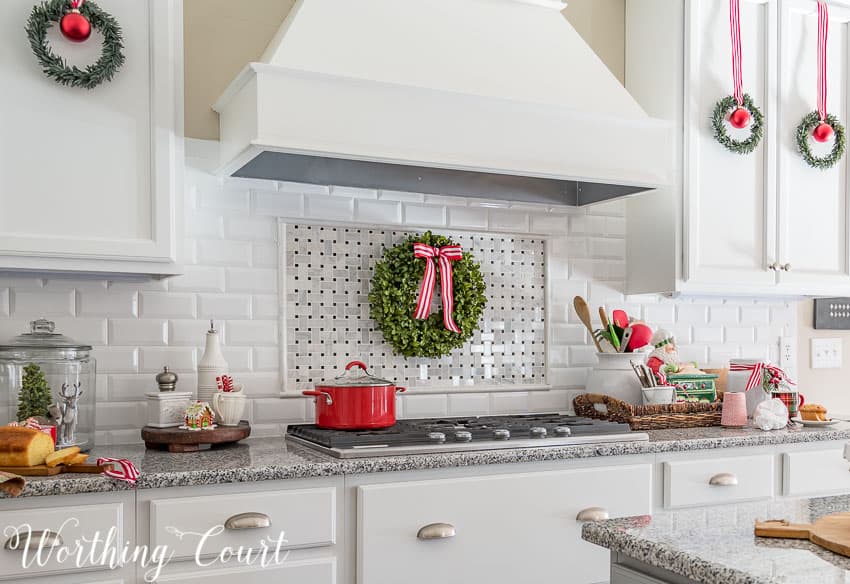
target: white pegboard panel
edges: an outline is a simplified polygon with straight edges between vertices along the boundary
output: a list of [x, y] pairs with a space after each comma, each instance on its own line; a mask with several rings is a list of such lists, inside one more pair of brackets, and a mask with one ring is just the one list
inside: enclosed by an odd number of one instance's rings
[[383, 256], [384, 250], [404, 241], [412, 233], [407, 231], [293, 224], [285, 226], [286, 250], [281, 262], [285, 271], [286, 337], [287, 388], [291, 390], [310, 389], [316, 382], [335, 376], [349, 360], [364, 360], [376, 374], [410, 387], [434, 387], [507, 384], [545, 384], [545, 269], [544, 240], [530, 237], [487, 234], [453, 233], [452, 238], [480, 262], [487, 287], [487, 303], [479, 330], [463, 347], [440, 359], [408, 359], [394, 354], [369, 316], [368, 294], [374, 266]]

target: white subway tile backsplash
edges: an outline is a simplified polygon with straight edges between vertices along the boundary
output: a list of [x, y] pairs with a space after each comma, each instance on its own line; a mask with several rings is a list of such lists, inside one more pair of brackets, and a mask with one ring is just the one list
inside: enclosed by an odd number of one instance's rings
[[233, 345], [278, 345], [278, 325], [276, 321], [247, 320], [227, 320], [227, 343]]
[[163, 370], [164, 366], [177, 373], [192, 373], [197, 370], [196, 349], [192, 347], [176, 347], [160, 348], [144, 347], [140, 349], [140, 372], [145, 373], [156, 374]]
[[527, 413], [530, 409], [529, 392], [508, 392], [504, 393], [495, 393], [491, 394], [491, 412], [496, 415], [501, 414], [508, 414]]
[[355, 220], [362, 223], [385, 224], [389, 224], [393, 225], [402, 223], [402, 218], [401, 203], [390, 201], [364, 200], [357, 200], [355, 203]]
[[250, 202], [248, 190], [232, 190], [223, 188], [213, 190], [199, 189], [197, 195], [197, 204], [200, 209], [211, 209], [221, 211], [249, 211], [250, 207]]
[[298, 193], [324, 195], [330, 195], [330, 187], [325, 185], [302, 183], [284, 181], [278, 183], [279, 190], [283, 193]]
[[512, 233], [527, 233], [529, 230], [529, 218], [528, 213], [519, 212], [510, 210], [499, 210], [491, 209], [489, 212], [489, 229], [497, 232], [502, 231]]
[[444, 416], [448, 415], [448, 402], [447, 395], [443, 394], [435, 394], [431, 395], [404, 395], [400, 398], [403, 403], [405, 417], [410, 418], [420, 418]]
[[277, 223], [275, 219], [263, 217], [239, 216], [234, 216], [225, 217], [225, 237], [231, 240], [242, 241], [275, 241], [277, 230]]
[[667, 324], [675, 322], [676, 318], [675, 313], [675, 304], [667, 302], [669, 303], [647, 305], [643, 307], [643, 317], [646, 321], [655, 325]]
[[766, 306], [741, 306], [741, 323], [753, 325], [765, 325], [771, 323], [770, 314], [770, 308]]
[[488, 214], [486, 209], [473, 207], [450, 207], [448, 210], [448, 223], [449, 227], [465, 229], [486, 229], [488, 224]]
[[530, 229], [532, 233], [547, 234], [563, 234], [567, 233], [568, 227], [568, 215], [553, 213], [531, 213], [531, 227]]
[[[145, 400], [145, 393], [155, 392], [159, 390], [155, 380], [155, 375], [145, 374], [143, 375], [134, 374], [130, 375], [108, 375], [108, 392], [109, 400], [113, 402], [141, 401]], [[177, 386], [177, 391], [196, 391], [196, 384], [190, 383], [185, 380], [183, 375], [179, 375]]]
[[253, 318], [263, 319], [278, 318], [280, 310], [279, 309], [280, 301], [277, 295], [253, 295], [252, 302]]
[[420, 205], [407, 203], [403, 205], [404, 209], [404, 222], [408, 225], [428, 227], [442, 227], [446, 225], [446, 208], [443, 206]]
[[676, 306], [678, 321], [691, 323], [696, 325], [707, 323], [708, 307], [704, 305], [696, 304], [681, 303]]
[[281, 368], [281, 363], [280, 352], [277, 346], [270, 347], [253, 347], [252, 364], [254, 371], [279, 371]]
[[168, 279], [168, 286], [170, 290], [175, 291], [210, 292], [224, 292], [225, 288], [225, 272], [223, 268], [216, 267], [184, 266], [182, 275], [172, 277]]
[[740, 322], [740, 314], [741, 308], [736, 305], [717, 305], [709, 307], [710, 321], [713, 324], [736, 324]]
[[10, 303], [12, 316], [35, 315], [47, 317], [58, 316], [75, 316], [75, 289], [54, 291], [42, 290], [16, 290], [12, 292]]
[[560, 389], [553, 389], [545, 392], [529, 392], [529, 411], [537, 413], [556, 412], [566, 412], [572, 410], [572, 400], [575, 396], [577, 392]]
[[332, 186], [331, 189], [330, 194], [334, 196], [345, 197], [349, 197], [359, 199], [378, 199], [378, 193], [376, 189], [361, 188], [353, 187]]
[[276, 398], [272, 399], [257, 399], [253, 400], [253, 420], [257, 423], [302, 423], [306, 421], [306, 398], [299, 398], [285, 399]]
[[723, 341], [723, 329], [720, 327], [697, 326], [693, 328], [693, 341], [697, 343], [719, 343]]
[[[255, 369], [252, 365], [252, 349], [249, 347], [239, 347], [227, 346], [222, 348], [223, 353], [231, 374], [237, 372], [242, 373], [249, 372]], [[237, 379], [235, 383], [240, 383]]]
[[310, 217], [320, 218], [324, 221], [350, 221], [353, 219], [354, 207], [354, 200], [349, 198], [328, 197], [320, 195], [305, 195], [305, 214]]
[[[82, 318], [59, 317], [50, 319], [55, 322], [56, 330], [81, 343], [90, 344], [94, 346], [107, 344], [107, 320], [99, 318]], [[20, 329], [18, 333], [30, 330], [29, 323], [24, 329]]]
[[274, 192], [256, 191], [252, 193], [252, 200], [253, 212], [257, 215], [277, 217], [283, 217], [294, 219], [300, 218], [304, 216], [304, 196], [300, 194], [282, 193]]
[[260, 267], [275, 268], [278, 264], [278, 247], [276, 243], [254, 243], [252, 250], [252, 265], [255, 267]]
[[252, 305], [252, 296], [245, 294], [198, 294], [198, 316], [205, 319], [213, 318], [218, 319], [247, 319], [251, 318]]
[[725, 328], [725, 341], [731, 343], [752, 343], [754, 340], [754, 334], [755, 332], [753, 327], [742, 326], [742, 327], [729, 326]]
[[[168, 337], [169, 345], [176, 346], [188, 346], [203, 347], [205, 343], [206, 334], [210, 327], [209, 319], [198, 320], [172, 319], [168, 321]], [[215, 321], [215, 326], [222, 338], [226, 339], [226, 323], [223, 321]]]
[[490, 403], [489, 394], [485, 393], [477, 393], [473, 394], [448, 394], [448, 416], [475, 416], [488, 415], [490, 412]]
[[146, 292], [140, 294], [141, 317], [146, 318], [193, 318], [197, 315], [196, 298], [194, 294], [188, 293], [160, 292]]
[[244, 293], [265, 294], [277, 292], [278, 282], [278, 271], [275, 269], [266, 269], [254, 268], [250, 269], [230, 268], [227, 271], [227, 291], [230, 293]]
[[108, 336], [110, 345], [165, 345], [167, 341], [167, 324], [165, 320], [157, 319], [142, 320], [138, 319], [110, 319], [108, 323]]
[[10, 316], [10, 290], [7, 288], [2, 288], [0, 291], [0, 316]]
[[76, 295], [76, 316], [85, 316], [134, 317], [138, 316], [138, 302], [139, 292], [129, 289], [122, 289], [109, 288], [105, 289], [93, 289], [79, 290]]
[[220, 239], [224, 237], [223, 221], [223, 217], [220, 211], [205, 209], [206, 210], [197, 209], [187, 213], [185, 223], [186, 235], [193, 238], [210, 239]]
[[96, 407], [96, 413], [97, 427], [100, 429], [120, 429], [134, 428], [137, 436], [136, 441], [139, 441], [139, 429], [147, 423], [147, 404], [143, 402], [108, 402], [106, 403], [98, 403]]
[[250, 398], [261, 397], [278, 397], [282, 389], [280, 381], [280, 374], [276, 371], [274, 372], [262, 372], [240, 373], [238, 377], [234, 376], [235, 381], [244, 385], [244, 390]]
[[378, 197], [380, 200], [401, 202], [417, 202], [421, 203], [424, 202], [425, 195], [421, 193], [416, 193], [388, 190], [378, 190]]
[[93, 354], [97, 363], [97, 369], [98, 375], [102, 374], [119, 373], [137, 373], [139, 368], [138, 353], [138, 349], [134, 347], [93, 347]]
[[197, 243], [197, 253], [199, 263], [205, 265], [238, 266], [247, 266], [251, 265], [252, 249], [251, 242], [241, 241], [215, 240], [199, 240]]

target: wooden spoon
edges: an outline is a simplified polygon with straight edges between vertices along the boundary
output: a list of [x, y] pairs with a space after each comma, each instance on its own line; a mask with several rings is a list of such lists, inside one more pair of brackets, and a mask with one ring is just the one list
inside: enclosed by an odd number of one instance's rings
[[593, 333], [594, 331], [592, 324], [589, 306], [583, 297], [577, 295], [574, 299], [574, 308], [580, 320], [584, 325], [588, 331], [596, 347], [597, 351], [601, 353], [602, 349], [599, 343], [596, 339]]

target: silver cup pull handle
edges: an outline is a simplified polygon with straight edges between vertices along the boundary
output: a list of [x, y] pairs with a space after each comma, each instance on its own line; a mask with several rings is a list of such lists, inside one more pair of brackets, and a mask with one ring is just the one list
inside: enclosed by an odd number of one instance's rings
[[40, 530], [27, 533], [13, 535], [7, 539], [4, 545], [4, 550], [15, 551], [19, 551], [36, 552], [40, 547], [45, 548], [50, 548], [58, 546], [63, 546], [64, 542], [59, 534], [48, 530]]
[[712, 486], [734, 486], [738, 485], [738, 480], [737, 476], [731, 473], [720, 473], [715, 475], [710, 478], [709, 483]]
[[609, 513], [605, 508], [599, 507], [590, 507], [582, 510], [576, 515], [576, 520], [580, 522], [594, 522], [603, 521], [609, 519]]
[[446, 539], [452, 538], [456, 536], [456, 531], [454, 526], [448, 523], [434, 523], [423, 526], [417, 533], [417, 538], [421, 540]]
[[269, 516], [263, 513], [249, 512], [231, 516], [225, 521], [224, 526], [226, 530], [240, 530], [261, 529], [271, 527], [272, 522]]

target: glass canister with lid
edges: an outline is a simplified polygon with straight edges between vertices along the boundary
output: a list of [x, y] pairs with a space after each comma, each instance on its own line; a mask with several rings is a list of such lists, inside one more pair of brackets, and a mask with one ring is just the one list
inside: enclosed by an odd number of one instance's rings
[[86, 452], [94, 445], [96, 393], [96, 362], [92, 355], [92, 347], [74, 340], [55, 331], [55, 322], [43, 319], [30, 322], [31, 330], [0, 345], [0, 387], [4, 388], [8, 397], [8, 419], [0, 423], [21, 422], [34, 417], [42, 424], [56, 425], [56, 448], [78, 446]]

